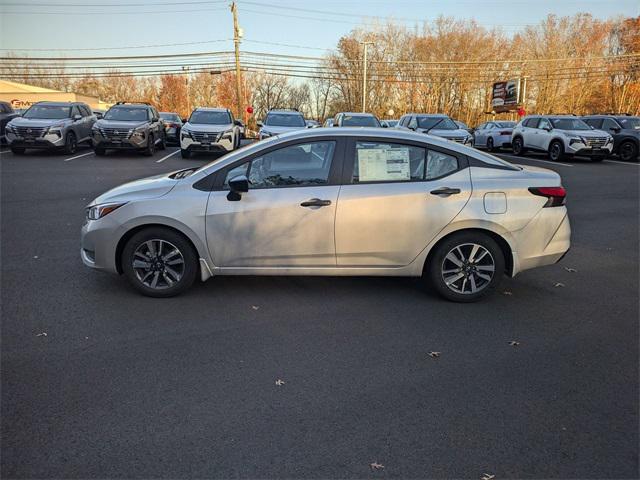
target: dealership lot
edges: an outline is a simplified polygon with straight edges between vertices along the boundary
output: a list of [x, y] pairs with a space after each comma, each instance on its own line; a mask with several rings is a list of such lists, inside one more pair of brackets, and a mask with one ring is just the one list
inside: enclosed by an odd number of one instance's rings
[[[79, 259], [79, 232], [86, 204], [97, 195], [125, 181], [206, 163], [206, 156], [183, 160], [175, 146], [149, 157], [123, 152], [97, 157], [88, 148], [71, 155], [31, 152], [19, 158], [3, 148], [0, 157], [2, 197], [2, 360], [3, 476], [8, 478], [87, 477], [429, 477], [479, 478], [486, 473], [501, 478], [629, 478], [638, 474], [638, 267], [639, 165], [610, 159], [598, 164], [579, 159], [555, 164], [540, 154], [522, 158], [503, 154], [508, 161], [550, 168], [562, 174], [573, 228], [573, 247], [562, 263], [505, 279], [499, 294], [475, 305], [447, 303], [413, 279], [349, 278], [226, 277], [213, 279], [174, 299], [156, 300], [135, 294], [122, 278], [87, 270]], [[384, 464], [384, 469], [372, 471], [371, 463]]]

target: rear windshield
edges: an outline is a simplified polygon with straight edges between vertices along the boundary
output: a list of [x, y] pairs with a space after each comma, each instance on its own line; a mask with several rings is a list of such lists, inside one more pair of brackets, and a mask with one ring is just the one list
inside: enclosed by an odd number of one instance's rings
[[62, 119], [70, 117], [71, 107], [67, 106], [39, 105], [34, 105], [27, 110], [23, 115], [24, 118], [43, 119]]
[[495, 122], [496, 125], [500, 128], [512, 128], [515, 126], [516, 122], [510, 121], [504, 121], [500, 122]]
[[268, 126], [293, 127], [306, 127], [305, 121], [302, 115], [295, 114], [291, 114], [269, 113], [266, 118], [264, 124]]
[[230, 114], [225, 111], [221, 112], [215, 111], [208, 111], [201, 110], [197, 111], [193, 111], [188, 123], [197, 124], [224, 125], [232, 123]]
[[351, 127], [380, 127], [380, 124], [376, 117], [372, 116], [356, 115], [358, 116], [348, 115], [343, 115], [342, 126]]
[[473, 156], [483, 162], [488, 164], [495, 165], [503, 167], [507, 167], [513, 170], [521, 170], [521, 168], [509, 162], [488, 153], [478, 150], [473, 150]]
[[431, 128], [439, 130], [456, 130], [460, 128], [450, 119], [446, 117], [418, 117], [418, 127], [422, 129], [429, 129]]
[[171, 121], [180, 121], [180, 117], [176, 114], [172, 113], [167, 113], [161, 112], [160, 114], [160, 118]]
[[585, 122], [580, 119], [576, 118], [552, 118], [550, 120], [554, 128], [562, 130], [592, 130]]
[[118, 107], [116, 108], [112, 108], [104, 115], [104, 119], [108, 120], [121, 121], [145, 121], [148, 119], [147, 112], [146, 108], [138, 108]]

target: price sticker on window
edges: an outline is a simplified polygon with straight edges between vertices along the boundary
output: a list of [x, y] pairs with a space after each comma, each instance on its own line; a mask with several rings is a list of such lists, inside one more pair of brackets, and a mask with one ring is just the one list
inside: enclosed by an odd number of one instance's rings
[[374, 181], [395, 181], [410, 180], [411, 176], [410, 169], [410, 156], [408, 147], [385, 147], [381, 148], [366, 148], [357, 150], [359, 177], [359, 182]]

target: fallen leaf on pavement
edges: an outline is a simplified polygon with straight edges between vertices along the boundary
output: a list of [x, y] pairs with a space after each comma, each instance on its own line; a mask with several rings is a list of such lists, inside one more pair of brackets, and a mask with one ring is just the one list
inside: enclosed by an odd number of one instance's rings
[[275, 383], [277, 386], [281, 386], [285, 384], [285, 382], [283, 380], [279, 379], [278, 378], [275, 382]]
[[47, 335], [47, 333], [46, 332], [42, 332], [36, 335], [38, 337], [42, 336], [46, 337]]
[[520, 344], [520, 342], [513, 340], [509, 342], [509, 345], [514, 346], [519, 346]]
[[254, 310], [258, 310], [260, 307], [258, 306], [252, 305], [252, 309]]
[[38, 259], [40, 257], [36, 255], [32, 257], [35, 259]]
[[383, 466], [385, 465], [380, 464], [376, 462], [370, 464], [370, 468], [373, 470], [378, 470], [386, 468]]
[[560, 282], [557, 283], [553, 286], [556, 287], [565, 287], [565, 284], [564, 284]]
[[511, 291], [503, 291], [503, 293], [502, 291], [503, 295], [507, 295], [509, 296], [513, 295]]
[[485, 472], [481, 478], [481, 480], [491, 480], [495, 478], [495, 475], [491, 475], [486, 473]]
[[441, 352], [439, 352], [431, 351], [430, 353], [429, 351], [429, 356], [431, 356], [433, 358], [439, 358], [441, 354]]
[[568, 272], [573, 273], [577, 272], [577, 270], [573, 268], [569, 267], [565, 267], [565, 270]]

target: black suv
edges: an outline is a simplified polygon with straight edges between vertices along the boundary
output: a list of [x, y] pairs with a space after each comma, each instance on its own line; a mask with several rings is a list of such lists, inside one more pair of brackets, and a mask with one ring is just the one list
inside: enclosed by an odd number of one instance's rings
[[14, 111], [10, 103], [2, 101], [0, 101], [0, 143], [6, 143], [5, 130], [6, 125], [10, 120], [19, 116], [19, 114]]
[[627, 161], [640, 160], [639, 154], [640, 150], [640, 117], [624, 115], [589, 115], [581, 118], [584, 122], [596, 129], [604, 131], [612, 135], [614, 140], [613, 153], [618, 154], [621, 159]]
[[161, 119], [157, 110], [150, 104], [119, 102], [107, 111], [102, 118], [95, 123], [92, 129], [92, 135], [95, 154], [99, 156], [104, 155], [108, 149], [134, 149], [142, 152], [148, 156], [152, 156], [158, 148], [162, 150], [166, 148], [166, 135], [164, 123]]

